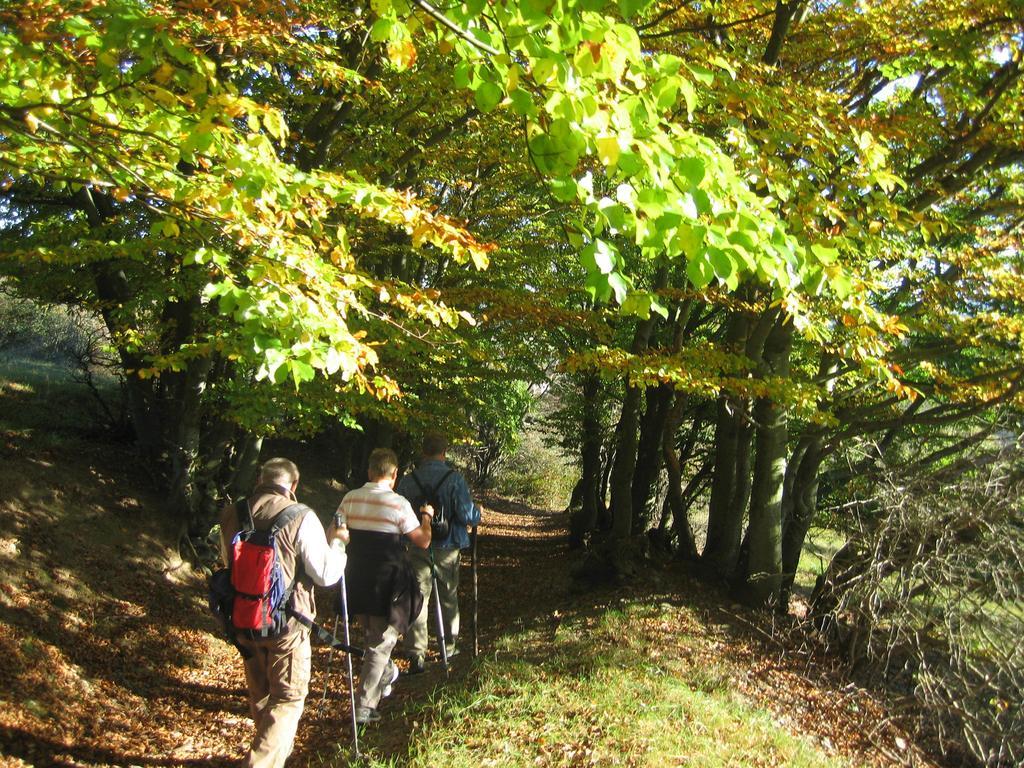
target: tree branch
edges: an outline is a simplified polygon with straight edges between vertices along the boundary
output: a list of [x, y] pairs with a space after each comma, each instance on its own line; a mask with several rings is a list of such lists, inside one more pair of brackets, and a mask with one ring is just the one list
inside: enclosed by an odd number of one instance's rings
[[425, 0], [413, 0], [414, 4], [451, 31], [457, 36], [479, 49], [493, 56], [499, 56], [501, 52], [477, 39], [467, 30], [460, 27], [431, 5]]

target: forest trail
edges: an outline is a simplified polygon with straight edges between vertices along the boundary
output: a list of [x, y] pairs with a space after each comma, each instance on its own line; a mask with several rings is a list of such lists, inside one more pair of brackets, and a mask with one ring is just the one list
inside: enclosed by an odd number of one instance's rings
[[[176, 539], [174, 527], [157, 512], [162, 500], [150, 491], [127, 450], [78, 435], [9, 430], [0, 435], [0, 656], [0, 764], [15, 766], [225, 766], [235, 764], [252, 735], [237, 652], [216, 637], [205, 606], [205, 582], [166, 547]], [[666, 653], [676, 655], [701, 674], [730, 675], [714, 681], [773, 711], [775, 722], [862, 766], [894, 763], [874, 746], [885, 733], [868, 733], [884, 717], [876, 703], [852, 687], [841, 690], [811, 679], [758, 641], [745, 621], [670, 566], [652, 570], [646, 584], [571, 594], [569, 580], [570, 560], [563, 516], [487, 497], [479, 542], [479, 636], [482, 657], [509, 654], [542, 666], [560, 641], [562, 620], [584, 624], [618, 606], [641, 603], [670, 611], [649, 626]], [[462, 563], [462, 647], [446, 682], [435, 657], [426, 674], [401, 679], [382, 709], [383, 720], [362, 733], [363, 752], [402, 766], [412, 740], [425, 738], [441, 688], [476, 685], [471, 654], [471, 571], [468, 551]], [[289, 766], [344, 764], [350, 742], [344, 658], [315, 645], [309, 697]], [[322, 464], [295, 447], [304, 474], [299, 496], [328, 519], [342, 492], [316, 466]], [[318, 590], [320, 620], [333, 625], [335, 590]], [[17, 389], [4, 392], [5, 405], [20, 405]], [[520, 633], [533, 644], [518, 646]]]
[[[6, 431], [0, 444], [0, 564], [5, 577], [0, 585], [0, 764], [18, 766], [232, 765], [242, 753], [251, 735], [240, 662], [234, 649], [213, 635], [214, 625], [205, 608], [205, 581], [167, 549], [176, 532], [158, 513], [161, 499], [145, 491], [146, 477], [132, 473], [133, 460], [126, 450], [75, 436], [40, 441], [29, 431]], [[546, 612], [566, 594], [565, 539], [558, 518], [514, 503], [487, 500], [487, 513], [479, 532], [479, 633], [482, 652], [497, 635]], [[338, 745], [350, 742], [344, 658], [315, 645], [310, 692], [290, 765], [328, 764]], [[384, 720], [362, 734], [366, 748], [389, 752], [402, 746], [406, 713], [444, 679], [436, 657], [425, 675], [402, 679], [382, 710]], [[326, 521], [340, 497], [340, 490], [300, 459], [305, 473], [299, 493]], [[462, 576], [463, 633], [462, 654], [452, 660], [452, 681], [460, 679], [471, 665], [471, 567], [467, 551]], [[332, 626], [336, 590], [318, 590], [319, 620]], [[17, 407], [21, 398], [16, 388], [5, 391], [5, 405]]]

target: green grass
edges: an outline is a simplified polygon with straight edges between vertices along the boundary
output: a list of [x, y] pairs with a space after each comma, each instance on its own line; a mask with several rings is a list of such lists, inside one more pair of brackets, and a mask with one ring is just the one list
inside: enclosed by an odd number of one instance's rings
[[444, 766], [452, 768], [515, 766], [790, 766], [794, 768], [837, 768], [848, 764], [825, 755], [810, 742], [777, 725], [771, 714], [737, 693], [735, 682], [743, 678], [743, 669], [731, 666], [709, 645], [705, 628], [690, 610], [664, 604], [633, 606], [591, 617], [580, 615], [564, 619], [553, 634], [551, 629], [525, 631], [502, 642], [495, 653], [477, 663], [468, 682], [443, 688], [418, 711], [408, 754], [370, 765]]
[[[76, 440], [84, 433], [94, 429], [97, 424], [97, 405], [87, 387], [73, 379], [69, 368], [62, 364], [33, 360], [0, 358], [0, 432], [12, 432], [20, 436], [32, 439], [35, 445], [44, 447]], [[116, 383], [110, 378], [101, 378], [98, 382], [105, 394], [112, 394]]]

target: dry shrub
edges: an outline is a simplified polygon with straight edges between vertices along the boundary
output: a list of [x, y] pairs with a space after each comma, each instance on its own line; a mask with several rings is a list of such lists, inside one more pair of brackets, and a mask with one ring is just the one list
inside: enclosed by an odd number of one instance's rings
[[837, 555], [816, 588], [811, 615], [814, 625], [851, 658], [904, 694], [905, 712], [938, 738], [942, 752], [968, 754], [984, 766], [1024, 765], [1024, 527], [1022, 467], [1019, 450], [1000, 454], [917, 478], [889, 476], [872, 498], [853, 505], [858, 525], [849, 542]]

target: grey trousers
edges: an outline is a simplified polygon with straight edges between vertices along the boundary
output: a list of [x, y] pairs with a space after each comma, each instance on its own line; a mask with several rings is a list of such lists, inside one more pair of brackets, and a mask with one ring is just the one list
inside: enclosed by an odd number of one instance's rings
[[[458, 639], [460, 625], [459, 616], [458, 594], [461, 553], [459, 549], [433, 549], [434, 561], [439, 581], [438, 586], [441, 603], [446, 646], [449, 654], [453, 653]], [[430, 567], [430, 551], [411, 547], [408, 556], [424, 599], [422, 609], [410, 626], [405, 639], [405, 650], [409, 655], [425, 656], [428, 644], [428, 622], [436, 634], [436, 607], [433, 601]]]
[[361, 615], [357, 617], [365, 628], [364, 654], [360, 670], [359, 682], [356, 692], [356, 708], [376, 709], [382, 697], [384, 688], [389, 684], [393, 676], [395, 666], [390, 657], [400, 635], [395, 628], [389, 625], [387, 617]]

